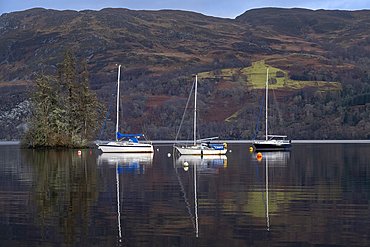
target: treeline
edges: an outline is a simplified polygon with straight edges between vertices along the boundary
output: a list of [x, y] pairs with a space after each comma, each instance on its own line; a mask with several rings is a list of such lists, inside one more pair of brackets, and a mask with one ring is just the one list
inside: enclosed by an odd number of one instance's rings
[[[370, 60], [366, 58], [365, 44], [361, 43], [356, 46], [345, 48], [335, 45], [321, 45], [327, 49], [325, 63], [319, 68], [315, 66], [305, 66], [298, 60], [292, 63], [290, 79], [328, 81], [328, 88], [324, 92], [315, 87], [302, 89], [283, 96], [276, 95], [278, 103], [276, 109], [271, 109], [269, 128], [272, 133], [286, 134], [293, 139], [362, 139], [370, 137], [370, 107]], [[90, 87], [97, 95], [94, 101], [104, 102], [107, 110], [116, 84], [116, 74], [92, 74], [87, 78], [86, 64], [77, 69], [74, 56], [70, 54], [58, 67], [59, 72], [58, 76], [47, 76], [42, 73], [35, 75], [36, 91], [45, 96], [31, 102], [31, 115], [42, 122], [37, 142], [25, 142], [32, 146], [52, 145], [63, 146], [69, 145], [76, 146], [86, 144], [86, 140], [99, 138], [101, 125], [96, 124], [98, 117], [88, 116], [88, 112], [103, 113], [101, 106], [85, 103], [81, 100], [86, 93], [83, 84], [89, 81]], [[215, 74], [220, 70], [226, 68], [243, 68], [250, 65], [249, 59], [242, 61], [234, 58], [222, 61], [216, 60], [203, 65], [195, 65], [172, 71], [157, 77], [147, 68], [128, 69], [122, 72], [121, 79], [122, 97], [120, 111], [122, 132], [143, 132], [151, 139], [175, 139], [191, 85], [192, 76], [197, 73], [211, 71]], [[219, 136], [224, 139], [253, 139], [258, 118], [263, 93], [258, 90], [248, 91], [241, 83], [246, 78], [232, 78], [232, 88], [217, 89], [217, 78], [200, 81], [198, 90], [199, 110], [199, 128], [200, 138], [208, 136]], [[217, 107], [222, 111], [235, 104], [244, 109], [233, 121], [211, 122], [206, 118], [208, 112]], [[192, 123], [190, 118], [183, 123], [180, 139], [191, 139]], [[170, 98], [163, 105], [149, 106], [149, 95], [157, 96], [164, 95]], [[107, 121], [102, 139], [114, 139], [114, 121]], [[43, 103], [42, 99], [46, 100], [48, 108], [39, 108], [49, 113], [48, 118], [41, 121], [42, 114], [38, 115], [35, 106], [40, 107]], [[330, 91], [330, 81], [341, 82], [342, 92]], [[30, 130], [25, 136], [27, 140], [34, 139], [37, 128], [29, 122]], [[19, 137], [22, 133], [18, 121], [14, 126], [10, 126]], [[0, 131], [2, 138], [7, 139], [15, 135], [6, 131]], [[112, 109], [108, 116], [109, 120], [115, 120], [115, 113]], [[58, 114], [65, 117], [61, 123], [55, 120]], [[53, 138], [47, 139], [45, 133], [54, 133]], [[75, 64], [75, 70], [67, 69], [69, 64]], [[264, 123], [260, 121], [260, 133], [263, 133]], [[73, 83], [67, 84], [68, 78], [73, 78]], [[3, 102], [11, 102], [9, 98], [3, 98]], [[20, 97], [16, 91], [12, 97]], [[222, 100], [222, 105], [213, 104]], [[69, 71], [75, 71], [69, 77]], [[71, 63], [65, 61], [71, 59]], [[73, 93], [69, 93], [69, 87]]]
[[[369, 137], [368, 124], [369, 120], [367, 102], [369, 104], [370, 60], [366, 58], [365, 43], [355, 46], [344, 48], [338, 45], [320, 44], [327, 50], [326, 59], [320, 68], [313, 66], [305, 66], [298, 60], [293, 62], [292, 71], [289, 78], [297, 80], [328, 81], [328, 90], [324, 92], [314, 88], [306, 88], [279, 99], [279, 110], [272, 111], [270, 131], [287, 135], [293, 139], [361, 139]], [[146, 68], [126, 71], [122, 78], [126, 98], [135, 99], [130, 103], [126, 102], [124, 114], [127, 118], [123, 121], [128, 131], [136, 129], [130, 122], [140, 119], [140, 130], [146, 133], [151, 139], [173, 139], [176, 135], [185, 104], [182, 99], [176, 97], [186, 98], [190, 90], [190, 76], [200, 72], [209, 71], [216, 71], [223, 68], [242, 68], [249, 65], [249, 60], [243, 61], [234, 58], [221, 62], [216, 59], [211, 63], [200, 66], [191, 66], [159, 76], [152, 76]], [[202, 81], [199, 86], [199, 98], [203, 106], [200, 111], [199, 118], [199, 130], [203, 137], [217, 135], [226, 139], [253, 139], [255, 131], [262, 93], [251, 92], [237, 86], [239, 80], [235, 80], [233, 88], [215, 90], [216, 79]], [[215, 97], [223, 100], [225, 105], [240, 103], [248, 104], [249, 110], [238, 115], [237, 120], [233, 122], [208, 122], [202, 118], [206, 111], [213, 107], [212, 102]], [[147, 98], [138, 96], [139, 94], [166, 95], [173, 97], [162, 105], [151, 109], [146, 108]], [[99, 96], [108, 97], [103, 101], [107, 102], [114, 84], [97, 91]], [[330, 81], [340, 82], [343, 88], [342, 92], [330, 92]], [[187, 139], [192, 127], [191, 121], [183, 123], [184, 132], [180, 138]], [[260, 126], [261, 131], [265, 127], [263, 122]], [[352, 66], [338, 66], [348, 64]]]
[[[209, 63], [190, 66], [163, 74], [159, 76], [153, 76], [148, 68], [138, 68], [125, 70], [121, 72], [123, 94], [127, 94], [140, 92], [155, 95], [164, 95], [187, 97], [188, 93], [190, 89], [187, 81], [189, 77], [202, 72], [216, 71], [220, 69], [229, 68], [243, 68], [249, 66], [251, 62], [248, 60], [240, 60], [236, 58], [232, 58], [224, 61], [220, 61], [216, 59]], [[97, 91], [99, 98], [101, 98], [105, 101], [109, 99], [116, 79], [116, 75], [110, 75], [94, 74], [89, 77], [90, 84], [92, 89]], [[207, 87], [203, 86], [201, 90], [208, 91], [212, 90], [211, 85]]]
[[23, 136], [21, 143], [22, 147], [29, 147], [33, 148], [44, 147], [83, 147], [87, 145], [89, 141], [95, 140], [99, 121], [104, 112], [102, 105], [98, 102], [96, 94], [89, 90], [87, 64], [85, 60], [82, 62], [81, 67], [77, 67], [77, 61], [71, 49], [66, 49], [64, 53], [64, 61], [58, 65], [58, 76], [45, 75], [43, 71], [43, 64], [41, 60], [41, 72], [35, 75], [35, 80], [36, 85], [30, 92], [30, 102], [29, 107], [30, 111], [30, 115], [26, 121], [28, 126]]
[[[370, 100], [369, 82], [370, 62], [365, 59], [359, 59], [354, 55], [349, 61], [354, 67], [337, 67], [339, 61], [331, 58], [332, 63], [318, 69], [310, 66], [305, 67], [298, 62], [294, 63], [293, 68], [299, 79], [328, 81], [328, 87], [325, 92], [315, 88], [305, 88], [298, 91], [289, 96], [279, 97], [277, 109], [271, 109], [269, 127], [272, 133], [286, 134], [293, 139], [363, 139], [370, 138], [370, 110], [369, 106]], [[219, 136], [225, 139], [253, 139], [262, 98], [262, 92], [257, 93], [236, 87], [234, 82], [234, 88], [215, 91], [215, 81], [205, 81], [199, 84], [199, 99], [202, 106], [199, 115], [199, 126], [200, 138], [207, 136]], [[173, 139], [177, 131], [185, 103], [174, 96], [185, 97], [190, 90], [190, 82], [185, 83], [188, 75], [185, 70], [176, 72], [177, 77], [167, 78], [167, 86], [156, 89], [148, 87], [154, 95], [163, 93], [173, 97], [162, 106], [146, 110], [151, 111], [151, 115], [158, 116], [158, 122], [144, 118], [141, 127], [150, 138], [157, 139]], [[215, 97], [223, 100], [225, 106], [242, 102], [248, 110], [239, 114], [235, 121], [227, 122], [207, 122], [203, 117], [206, 111], [213, 107], [212, 102]], [[192, 126], [190, 121], [183, 123], [184, 132], [180, 137], [187, 140], [190, 135]], [[340, 82], [343, 87], [342, 91], [330, 91], [330, 81]], [[260, 123], [260, 133], [265, 128], [264, 123]], [[350, 52], [357, 50], [352, 48], [346, 51]], [[160, 77], [151, 79], [158, 81]], [[144, 104], [148, 99], [143, 99]], [[161, 78], [170, 77], [165, 75]], [[153, 85], [154, 81], [148, 84]], [[241, 60], [239, 64], [244, 64]], [[135, 118], [132, 113], [131, 118]], [[145, 115], [143, 111], [141, 116]]]

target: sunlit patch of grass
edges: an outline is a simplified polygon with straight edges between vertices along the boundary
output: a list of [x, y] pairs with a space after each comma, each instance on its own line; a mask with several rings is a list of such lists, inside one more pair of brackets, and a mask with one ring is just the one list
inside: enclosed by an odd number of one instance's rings
[[[289, 79], [289, 71], [285, 71], [265, 64], [265, 60], [259, 60], [261, 61], [253, 62], [251, 66], [240, 69], [240, 68], [225, 69], [214, 71], [199, 73], [198, 76], [199, 79], [210, 79], [221, 78], [226, 81], [233, 81], [233, 75], [237, 75], [241, 80], [248, 79], [244, 85], [248, 87], [252, 87], [254, 89], [262, 89], [266, 86], [267, 72], [267, 68], [269, 68], [268, 75], [269, 79], [276, 79], [276, 84], [269, 83], [269, 89], [275, 89], [298, 90], [305, 87], [316, 87], [319, 91], [341, 90], [341, 84], [337, 82], [317, 81], [301, 81], [293, 80]], [[277, 77], [277, 72], [280, 71], [284, 73], [284, 77]]]
[[238, 115], [241, 110], [238, 110], [238, 111], [234, 113], [234, 114], [224, 120], [227, 122], [236, 122], [237, 120], [236, 119]]
[[239, 114], [243, 113], [246, 109], [247, 108], [245, 105], [244, 107], [235, 112], [234, 114], [224, 120], [227, 122], [237, 122], [237, 118]]
[[[198, 79], [221, 79], [225, 82], [228, 81], [234, 83], [235, 79], [242, 83], [249, 90], [260, 89], [264, 89], [267, 77], [267, 68], [269, 68], [268, 73], [268, 78], [273, 80], [277, 82], [274, 84], [269, 83], [269, 89], [279, 89], [288, 91], [291, 90], [298, 90], [307, 87], [313, 87], [320, 91], [337, 91], [341, 90], [341, 84], [337, 82], [317, 81], [298, 81], [289, 79], [289, 71], [282, 70], [265, 64], [265, 60], [261, 60], [251, 64], [251, 66], [243, 68], [235, 68], [199, 73], [198, 75]], [[243, 107], [224, 120], [228, 122], [237, 122], [238, 115], [245, 111], [245, 107]], [[277, 78], [277, 72], [280, 71], [281, 76]]]
[[[300, 89], [306, 87], [317, 87], [320, 91], [333, 90], [341, 90], [341, 84], [336, 82], [318, 81], [302, 81], [292, 80], [288, 78], [288, 71], [281, 70], [277, 68], [270, 66], [266, 65], [264, 59], [256, 62], [252, 63], [252, 66], [244, 68], [241, 73], [248, 76], [248, 80], [251, 85], [256, 89], [261, 89], [265, 87], [267, 75], [267, 66], [269, 69], [268, 73], [269, 75], [269, 79], [272, 78], [276, 79], [276, 84], [269, 84], [269, 88], [274, 89], [283, 89], [281, 88], [290, 89]], [[282, 71], [285, 75], [282, 77], [277, 77], [276, 74], [278, 71]]]
[[231, 80], [233, 74], [237, 74], [240, 69], [224, 69], [220, 70], [207, 72], [199, 73], [198, 76], [199, 79], [214, 78], [221, 78], [221, 77], [225, 80]]

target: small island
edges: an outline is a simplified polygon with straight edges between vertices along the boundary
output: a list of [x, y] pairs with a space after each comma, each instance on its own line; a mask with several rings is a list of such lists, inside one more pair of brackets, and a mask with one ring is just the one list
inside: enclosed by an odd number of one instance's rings
[[45, 75], [43, 69], [44, 65], [42, 60], [40, 61], [41, 69], [41, 73], [36, 73], [34, 81], [36, 84], [29, 92], [29, 100], [30, 116], [26, 119], [27, 127], [20, 143], [21, 147], [26, 148], [84, 148], [95, 139], [95, 134], [98, 129], [99, 123], [104, 115], [103, 105], [98, 102], [96, 94], [89, 89], [87, 66], [86, 59], [81, 62], [81, 67], [77, 66], [77, 60], [72, 50], [66, 49], [64, 52], [64, 61], [58, 64], [58, 76]]

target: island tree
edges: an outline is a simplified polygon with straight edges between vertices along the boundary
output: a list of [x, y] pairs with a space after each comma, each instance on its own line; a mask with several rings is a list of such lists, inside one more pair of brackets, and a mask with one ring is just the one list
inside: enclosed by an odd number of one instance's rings
[[41, 60], [41, 72], [35, 74], [35, 87], [29, 92], [30, 98], [30, 116], [27, 120], [28, 128], [25, 132], [21, 144], [24, 147], [29, 147], [33, 148], [42, 147], [83, 147], [87, 145], [89, 141], [94, 140], [96, 131], [101, 127], [99, 123], [103, 115], [103, 106], [97, 101], [97, 97], [95, 93], [90, 91], [88, 80], [87, 64], [85, 60], [82, 63], [81, 69], [77, 67], [77, 62], [72, 50], [66, 49], [64, 53], [64, 59], [62, 63], [58, 64], [58, 76], [45, 75], [43, 69], [43, 63]]

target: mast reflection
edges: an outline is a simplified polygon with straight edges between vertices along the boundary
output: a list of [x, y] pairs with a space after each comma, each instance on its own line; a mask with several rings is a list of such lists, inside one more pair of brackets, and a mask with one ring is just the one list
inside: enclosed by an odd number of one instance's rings
[[[256, 153], [252, 155], [257, 173], [258, 179], [260, 183], [261, 187], [262, 197], [263, 202], [264, 202], [266, 214], [266, 223], [267, 231], [270, 231], [270, 227], [269, 206], [269, 169], [276, 167], [277, 168], [281, 167], [285, 167], [287, 166], [290, 159], [290, 151], [275, 151], [273, 152], [262, 152]], [[259, 178], [258, 164], [262, 164], [265, 163], [265, 191], [263, 191], [262, 187], [262, 183], [260, 177]]]
[[[193, 224], [195, 232], [195, 236], [198, 237], [199, 235], [198, 210], [197, 185], [197, 173], [217, 173], [220, 167], [221, 168], [227, 167], [227, 159], [226, 155], [209, 155], [205, 156], [195, 155], [183, 155], [174, 160], [174, 167], [176, 174], [178, 180], [181, 188], [188, 212]], [[194, 210], [192, 210], [190, 202], [189, 203], [190, 196], [188, 197], [184, 187], [184, 184], [181, 178], [181, 174], [191, 172], [193, 172], [194, 198]]]
[[[98, 156], [98, 163], [101, 168], [104, 164], [108, 164], [110, 166], [115, 166], [116, 176], [117, 209], [117, 213], [118, 235], [117, 240], [121, 245], [122, 241], [121, 214], [120, 191], [120, 179], [119, 175], [124, 173], [127, 174], [145, 174], [145, 167], [152, 165], [154, 153], [103, 153]], [[103, 177], [104, 175], [102, 171]]]

